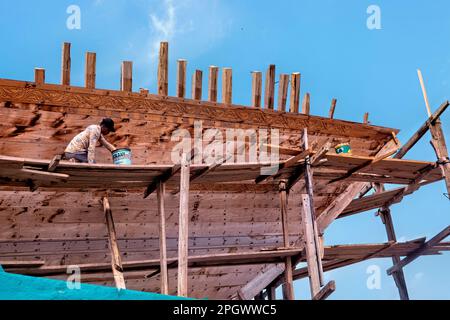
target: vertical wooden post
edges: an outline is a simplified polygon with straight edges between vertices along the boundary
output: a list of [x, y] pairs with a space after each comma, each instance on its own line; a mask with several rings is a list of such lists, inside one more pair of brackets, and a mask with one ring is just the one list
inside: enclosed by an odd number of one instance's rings
[[286, 110], [286, 106], [288, 90], [289, 82], [289, 75], [285, 74], [281, 74], [280, 77], [279, 83], [278, 98], [278, 111], [282, 111], [285, 112]]
[[111, 255], [111, 262], [113, 274], [116, 286], [119, 290], [122, 289], [126, 289], [125, 282], [123, 274], [123, 269], [119, 250], [118, 246], [117, 239], [114, 222], [109, 202], [108, 198], [104, 196], [103, 201], [103, 206], [106, 219], [106, 222], [108, 230], [108, 234], [109, 244]]
[[269, 300], [273, 301], [276, 300], [276, 288], [273, 284], [273, 286], [271, 286], [266, 289], [268, 293], [268, 300]]
[[121, 85], [120, 87], [122, 91], [128, 92], [132, 92], [132, 75], [133, 63], [130, 61], [123, 61], [121, 67]]
[[274, 107], [274, 102], [275, 72], [275, 65], [270, 65], [267, 71], [266, 76], [265, 94], [264, 107], [267, 109], [273, 109]]
[[[389, 241], [397, 242], [395, 231], [391, 214], [389, 207], [383, 207], [378, 210], [378, 213], [382, 221], [385, 226], [386, 231], [388, 240]], [[403, 269], [401, 269], [393, 273], [394, 281], [398, 289], [401, 300], [409, 300], [409, 296], [405, 279]], [[385, 190], [383, 185], [379, 184], [375, 184], [376, 193], [380, 193]], [[393, 265], [397, 265], [401, 260], [400, 256], [392, 256]]]
[[45, 84], [45, 69], [41, 68], [35, 68], [35, 84], [37, 85], [41, 85]]
[[432, 137], [431, 144], [433, 147], [437, 156], [440, 167], [444, 178], [446, 183], [447, 191], [447, 197], [450, 197], [450, 168], [449, 155], [447, 147], [444, 133], [442, 127], [441, 119], [437, 119], [434, 123], [430, 125], [430, 132]]
[[91, 52], [87, 52], [86, 54], [85, 69], [85, 84], [86, 88], [93, 89], [95, 88], [96, 84], [96, 53]]
[[178, 255], [178, 296], [183, 297], [187, 297], [188, 293], [188, 240], [189, 204], [189, 193], [190, 171], [190, 166], [187, 158], [185, 154], [183, 154], [181, 166], [180, 191], [179, 223], [179, 232]]
[[202, 90], [203, 72], [200, 70], [196, 70], [194, 74], [193, 73], [192, 84], [192, 99], [195, 100], [202, 100]]
[[181, 98], [185, 98], [186, 84], [186, 73], [187, 61], [185, 60], [178, 60], [177, 67], [177, 89], [176, 93], [177, 97]]
[[[286, 181], [281, 181], [279, 186], [280, 200], [281, 215], [282, 221], [283, 237], [284, 247], [286, 248], [290, 247], [289, 230], [288, 226], [287, 203], [287, 198]], [[293, 269], [292, 260], [290, 256], [285, 259], [285, 282], [283, 285], [283, 293], [284, 299], [289, 300], [294, 300], [293, 275]]]
[[329, 118], [332, 119], [334, 118], [335, 109], [336, 107], [337, 99], [333, 98], [331, 104], [329, 114]]
[[222, 102], [225, 104], [232, 104], [232, 69], [230, 68], [223, 68], [222, 89]]
[[168, 63], [169, 47], [168, 42], [161, 42], [160, 45], [159, 59], [158, 70], [158, 95], [164, 96], [168, 96]]
[[208, 101], [213, 102], [217, 102], [217, 96], [218, 88], [217, 90], [218, 84], [218, 71], [219, 71], [218, 67], [214, 66], [210, 66], [209, 70], [208, 89]]
[[290, 112], [294, 113], [298, 113], [299, 109], [300, 91], [300, 85], [301, 77], [300, 73], [293, 73], [291, 76], [291, 84], [290, 105]]
[[165, 192], [165, 184], [160, 182], [157, 189], [158, 212], [160, 217], [159, 233], [160, 241], [160, 259], [161, 281], [161, 294], [165, 295], [169, 295], [169, 286], [167, 261], [166, 230], [166, 224], [164, 200]]
[[369, 124], [369, 114], [367, 111], [364, 115], [363, 123], [365, 124]]
[[62, 52], [62, 56], [61, 77], [61, 84], [64, 85], [70, 85], [71, 67], [71, 44], [69, 43], [63, 43]]
[[310, 113], [310, 94], [308, 93], [306, 93], [303, 100], [302, 107], [302, 114], [309, 115]]
[[[306, 252], [309, 278], [310, 278], [311, 297], [314, 298], [319, 292], [324, 283], [322, 261], [320, 255], [320, 245], [314, 205], [314, 196], [311, 164], [309, 155], [305, 160], [305, 186], [308, 194], [302, 194], [302, 224], [304, 228], [304, 233], [306, 244]], [[305, 129], [303, 136], [304, 146], [305, 150], [309, 148], [309, 145], [307, 129]]]
[[252, 71], [252, 91], [251, 106], [255, 108], [261, 108], [261, 104], [262, 86], [262, 73], [258, 71], [254, 71], [253, 73]]

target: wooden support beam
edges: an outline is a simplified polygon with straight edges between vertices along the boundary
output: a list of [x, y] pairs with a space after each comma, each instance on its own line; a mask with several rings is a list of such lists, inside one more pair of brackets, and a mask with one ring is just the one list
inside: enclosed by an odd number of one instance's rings
[[[286, 181], [282, 180], [279, 185], [280, 203], [281, 214], [282, 226], [283, 238], [284, 248], [290, 248], [289, 229], [289, 223], [287, 205], [287, 198]], [[294, 294], [293, 277], [293, 270], [292, 261], [291, 257], [286, 257], [285, 262], [285, 282], [283, 286], [283, 295], [285, 300], [294, 300], [295, 298]]]
[[435, 151], [438, 161], [440, 167], [444, 178], [446, 183], [447, 192], [447, 196], [450, 200], [450, 161], [444, 133], [442, 129], [441, 121], [439, 119], [435, 121], [435, 123], [430, 125], [430, 130], [432, 137], [431, 143]]
[[64, 85], [69, 86], [71, 82], [71, 43], [64, 42], [62, 48], [62, 56], [61, 77], [61, 85]]
[[329, 281], [328, 284], [323, 287], [317, 295], [313, 297], [313, 300], [324, 300], [328, 298], [336, 289], [335, 281]]
[[286, 110], [286, 105], [288, 92], [289, 80], [289, 75], [287, 74], [281, 74], [280, 77], [278, 88], [278, 111], [282, 111], [285, 112]]
[[334, 118], [334, 115], [337, 102], [337, 99], [333, 98], [331, 104], [329, 112], [329, 118], [332, 119]]
[[[391, 214], [389, 207], [383, 207], [378, 210], [378, 214], [380, 217], [385, 227], [387, 235], [388, 241], [395, 243], [397, 242], [395, 231]], [[402, 269], [401, 269], [393, 274], [394, 281], [398, 289], [401, 300], [409, 300], [409, 296], [406, 283], [405, 277]], [[375, 184], [376, 193], [381, 193], [385, 191], [384, 186], [379, 184]], [[400, 262], [400, 256], [396, 255], [392, 257], [392, 259], [394, 266]]]
[[159, 57], [158, 70], [158, 95], [164, 96], [168, 96], [168, 72], [169, 72], [168, 68], [169, 46], [168, 42], [161, 42], [160, 45]]
[[265, 91], [264, 108], [267, 109], [274, 109], [274, 102], [275, 82], [275, 65], [270, 65], [266, 73]]
[[271, 284], [274, 279], [284, 272], [284, 264], [279, 264], [267, 266], [253, 279], [244, 286], [238, 291], [238, 295], [241, 300], [250, 300], [254, 298], [259, 292]]
[[202, 90], [203, 72], [200, 70], [196, 70], [193, 75], [192, 82], [192, 99], [195, 100], [202, 100]]
[[290, 98], [290, 112], [294, 113], [298, 113], [299, 111], [300, 91], [300, 87], [301, 77], [300, 73], [293, 73], [291, 76], [291, 81], [290, 85], [291, 89]]
[[262, 73], [258, 71], [254, 71], [256, 72], [252, 72], [252, 89], [251, 106], [255, 108], [261, 108], [262, 87]]
[[[310, 163], [312, 167], [317, 166], [320, 162], [326, 155], [333, 146], [334, 148], [334, 142], [328, 141], [327, 141], [322, 145], [321, 145], [316, 153], [312, 155], [310, 159]], [[304, 168], [301, 167], [296, 170], [295, 170], [293, 175], [288, 179], [287, 189], [289, 190], [300, 180], [304, 173]]]
[[190, 166], [185, 154], [183, 155], [181, 164], [180, 187], [180, 195], [179, 218], [179, 229], [178, 252], [178, 296], [183, 297], [188, 297], [188, 244], [189, 236], [188, 232], [189, 218], [189, 184]]
[[230, 68], [223, 68], [222, 87], [222, 102], [225, 104], [232, 104], [232, 69]]
[[130, 92], [132, 92], [132, 85], [133, 79], [132, 81], [133, 74], [133, 70], [132, 72], [133, 66], [133, 62], [131, 61], [123, 61], [121, 67], [121, 82], [120, 87], [121, 91]]
[[85, 61], [85, 87], [89, 89], [95, 89], [96, 85], [96, 53], [91, 52], [87, 52], [86, 54]]
[[410, 149], [424, 136], [429, 129], [431, 125], [435, 123], [447, 108], [449, 105], [449, 101], [445, 101], [425, 122], [407, 142], [399, 149], [394, 158], [399, 159], [403, 158]]
[[310, 204], [311, 198], [306, 194], [302, 194], [302, 223], [304, 231], [304, 235], [306, 243], [306, 255], [308, 268], [308, 272], [310, 283], [311, 297], [315, 296], [319, 293], [321, 286], [321, 272], [320, 268], [321, 266], [317, 247], [314, 232], [314, 222], [311, 217], [312, 212], [312, 208]]
[[166, 228], [165, 205], [164, 201], [165, 193], [165, 184], [159, 182], [157, 192], [158, 212], [160, 219], [159, 229], [160, 259], [161, 283], [161, 294], [165, 295], [169, 295], [169, 283], [167, 261], [167, 256], [166, 233]]
[[179, 59], [177, 63], [177, 85], [176, 96], [179, 98], [185, 98], [186, 92], [186, 75], [187, 61], [182, 59]]
[[108, 236], [109, 244], [111, 255], [111, 261], [112, 269], [116, 286], [119, 290], [126, 289], [125, 280], [124, 280], [122, 263], [119, 249], [117, 239], [114, 222], [108, 198], [104, 196], [103, 201], [103, 207], [106, 219], [106, 222], [108, 230]]
[[439, 243], [450, 235], [450, 225], [443, 230], [435, 236], [426, 242], [418, 249], [413, 252], [407, 256], [398, 263], [392, 267], [387, 270], [387, 274], [392, 275], [393, 273], [398, 271], [407, 265], [415, 260], [422, 255], [429, 249], [439, 244]]
[[302, 107], [302, 114], [309, 115], [310, 113], [310, 94], [308, 93], [306, 93], [303, 100]]
[[354, 174], [360, 171], [389, 157], [397, 152], [397, 148], [393, 148], [392, 150], [380, 156], [376, 157], [361, 164], [351, 169], [346, 173], [342, 176], [331, 180], [329, 183], [332, 183], [344, 180], [350, 177]]
[[209, 69], [208, 90], [208, 101], [213, 102], [217, 102], [218, 90], [218, 76], [219, 68], [215, 66], [210, 66]]
[[35, 68], [35, 84], [37, 85], [41, 85], [45, 84], [45, 69], [41, 68]]

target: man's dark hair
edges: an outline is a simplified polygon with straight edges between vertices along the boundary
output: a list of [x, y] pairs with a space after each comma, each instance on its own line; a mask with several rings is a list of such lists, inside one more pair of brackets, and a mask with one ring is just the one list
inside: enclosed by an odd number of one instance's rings
[[114, 121], [110, 118], [104, 118], [101, 122], [101, 124], [100, 125], [105, 127], [111, 132], [115, 132]]

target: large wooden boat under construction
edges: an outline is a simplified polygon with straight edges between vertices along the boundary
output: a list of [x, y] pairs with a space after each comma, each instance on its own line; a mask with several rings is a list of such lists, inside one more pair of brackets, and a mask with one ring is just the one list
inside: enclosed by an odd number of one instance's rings
[[[218, 94], [218, 67], [209, 68], [208, 89], [202, 90], [203, 73], [197, 70], [192, 77], [192, 97], [186, 98], [186, 60], [178, 61], [177, 97], [168, 97], [168, 43], [161, 43], [158, 73], [158, 92], [152, 95], [146, 88], [132, 93], [132, 62], [122, 63], [121, 91], [96, 89], [95, 53], [86, 54], [85, 87], [72, 86], [70, 80], [70, 43], [63, 46], [61, 84], [45, 83], [45, 69], [36, 69], [34, 82], [0, 79], [0, 263], [7, 272], [66, 280], [68, 265], [80, 266], [83, 282], [165, 294], [212, 299], [275, 299], [275, 289], [282, 285], [284, 299], [294, 299], [293, 281], [309, 276], [312, 299], [326, 299], [335, 289], [335, 282], [324, 283], [323, 272], [375, 258], [393, 258], [393, 267], [387, 271], [393, 276], [402, 299], [409, 299], [402, 268], [421, 255], [434, 255], [450, 249], [450, 243], [442, 241], [450, 234], [450, 226], [428, 241], [420, 239], [403, 243], [397, 242], [389, 208], [424, 185], [444, 180], [450, 194], [450, 163], [439, 118], [449, 105], [448, 101], [442, 104], [403, 147], [396, 137], [396, 129], [334, 119], [335, 99], [328, 118], [310, 115], [309, 93], [300, 105], [300, 74], [280, 75], [278, 98], [275, 102], [275, 66], [270, 66], [266, 74], [264, 95], [262, 95], [262, 73], [252, 73], [252, 107], [232, 104], [232, 70], [226, 67], [222, 74], [222, 92]], [[216, 128], [224, 137], [229, 130], [279, 131], [279, 146], [270, 140], [256, 145], [258, 156], [263, 148], [279, 154], [275, 172], [265, 173], [261, 169], [270, 164], [260, 161], [228, 161], [237, 153], [251, 151], [250, 139], [246, 139], [242, 149], [223, 143], [220, 147], [231, 151], [212, 163], [183, 161], [174, 165], [171, 155], [177, 143], [172, 137], [175, 131], [184, 129], [194, 140], [197, 121], [202, 123], [200, 133]], [[72, 137], [89, 125], [98, 123], [105, 117], [111, 117], [117, 123], [117, 131], [106, 138], [117, 146], [130, 147], [133, 153], [133, 166], [118, 166], [111, 164], [111, 154], [105, 150], [97, 150], [97, 164], [83, 164], [61, 161], [59, 157]], [[325, 245], [327, 228], [334, 220], [376, 209], [386, 227], [388, 241], [379, 244]], [[403, 160], [404, 156], [429, 129], [432, 135], [437, 162]], [[200, 134], [202, 143], [188, 154], [192, 160], [211, 143], [210, 138]], [[336, 154], [335, 146], [348, 143], [352, 154]], [[308, 267], [296, 269], [299, 262], [306, 262]]]

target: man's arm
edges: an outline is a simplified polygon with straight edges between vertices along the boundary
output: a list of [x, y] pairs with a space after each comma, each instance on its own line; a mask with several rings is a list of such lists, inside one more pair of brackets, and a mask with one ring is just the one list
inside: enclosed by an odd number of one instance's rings
[[116, 149], [116, 147], [110, 143], [105, 139], [103, 135], [100, 135], [100, 139], [99, 140], [102, 145], [111, 152], [115, 151]]

